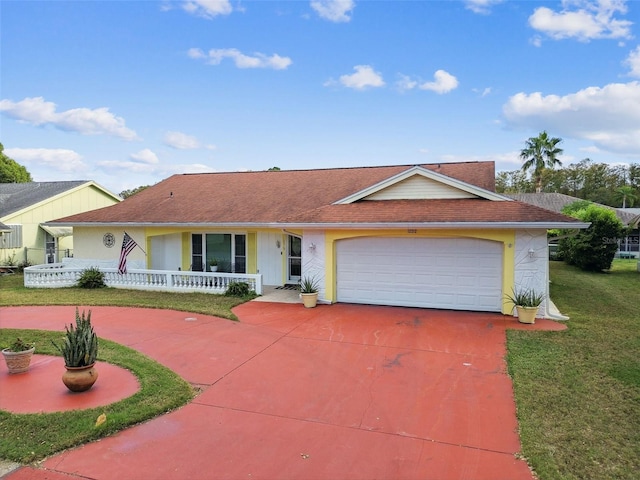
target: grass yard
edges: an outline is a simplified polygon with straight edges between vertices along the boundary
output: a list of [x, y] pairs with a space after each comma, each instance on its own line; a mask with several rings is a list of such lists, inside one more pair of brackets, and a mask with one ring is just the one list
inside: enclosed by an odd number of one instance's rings
[[[191, 386], [172, 371], [132, 349], [104, 339], [100, 339], [98, 359], [119, 365], [132, 371], [139, 380], [140, 390], [130, 397], [110, 405], [79, 411], [32, 414], [14, 414], [0, 410], [0, 458], [21, 463], [29, 463], [65, 449], [72, 447], [112, 434], [129, 426], [152, 418], [185, 404], [193, 398], [194, 392]], [[51, 331], [0, 329], [0, 345], [7, 345], [18, 336], [36, 344], [38, 354], [57, 354], [50, 340], [60, 341], [63, 335], [59, 332]], [[107, 422], [97, 427], [95, 425], [97, 417], [103, 413], [107, 415]]]
[[124, 306], [169, 309], [216, 316], [234, 320], [238, 320], [231, 311], [232, 308], [247, 300], [236, 297], [202, 293], [181, 293], [118, 289], [113, 288], [86, 289], [74, 287], [50, 289], [36, 289], [24, 287], [24, 280], [22, 274], [0, 276], [0, 306], [39, 305], [76, 305], [99, 306]]
[[570, 479], [637, 479], [640, 471], [640, 274], [636, 270], [636, 261], [616, 260], [610, 273], [587, 273], [559, 262], [550, 262], [551, 296], [562, 313], [571, 317], [566, 332], [537, 332], [509, 331], [507, 339], [509, 372], [513, 379], [524, 455], [541, 480]]

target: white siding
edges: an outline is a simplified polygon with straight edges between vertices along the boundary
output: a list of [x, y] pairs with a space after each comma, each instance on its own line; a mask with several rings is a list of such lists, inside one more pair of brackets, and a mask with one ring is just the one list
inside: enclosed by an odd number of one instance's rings
[[449, 199], [476, 198], [476, 196], [464, 191], [424, 177], [420, 175], [415, 175], [369, 196], [363, 200], [386, 200], [409, 199]]

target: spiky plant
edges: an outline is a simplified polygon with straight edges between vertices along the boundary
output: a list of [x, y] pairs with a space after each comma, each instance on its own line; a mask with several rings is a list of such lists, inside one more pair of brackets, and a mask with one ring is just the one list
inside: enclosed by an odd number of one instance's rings
[[60, 352], [64, 359], [66, 367], [80, 367], [92, 365], [96, 361], [98, 352], [98, 339], [91, 324], [91, 309], [86, 316], [84, 310], [81, 315], [76, 307], [76, 317], [75, 321], [76, 325], [71, 324], [65, 327], [66, 334], [63, 343], [60, 345], [52, 341], [55, 348]]

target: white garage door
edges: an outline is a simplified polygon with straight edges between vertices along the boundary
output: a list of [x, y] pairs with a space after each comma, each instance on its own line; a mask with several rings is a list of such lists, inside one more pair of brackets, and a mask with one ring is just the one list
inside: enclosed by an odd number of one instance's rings
[[367, 237], [342, 240], [337, 243], [337, 298], [338, 302], [479, 311], [501, 311], [502, 297], [502, 245], [497, 242], [459, 238], [389, 238]]

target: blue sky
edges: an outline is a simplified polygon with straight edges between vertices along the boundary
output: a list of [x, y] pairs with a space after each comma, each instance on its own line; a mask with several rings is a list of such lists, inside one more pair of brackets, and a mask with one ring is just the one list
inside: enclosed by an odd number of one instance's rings
[[0, 138], [8, 155], [26, 167], [36, 181], [92, 179], [114, 192], [155, 183], [175, 173], [194, 172], [318, 168], [494, 160], [498, 171], [520, 168], [518, 154], [526, 139], [544, 130], [563, 139], [564, 165], [587, 158], [612, 164], [640, 163], [640, 2], [617, 0], [511, 1], [492, 0], [408, 1], [339, 0], [277, 1], [192, 0], [188, 1], [1, 1], [1, 35]]

